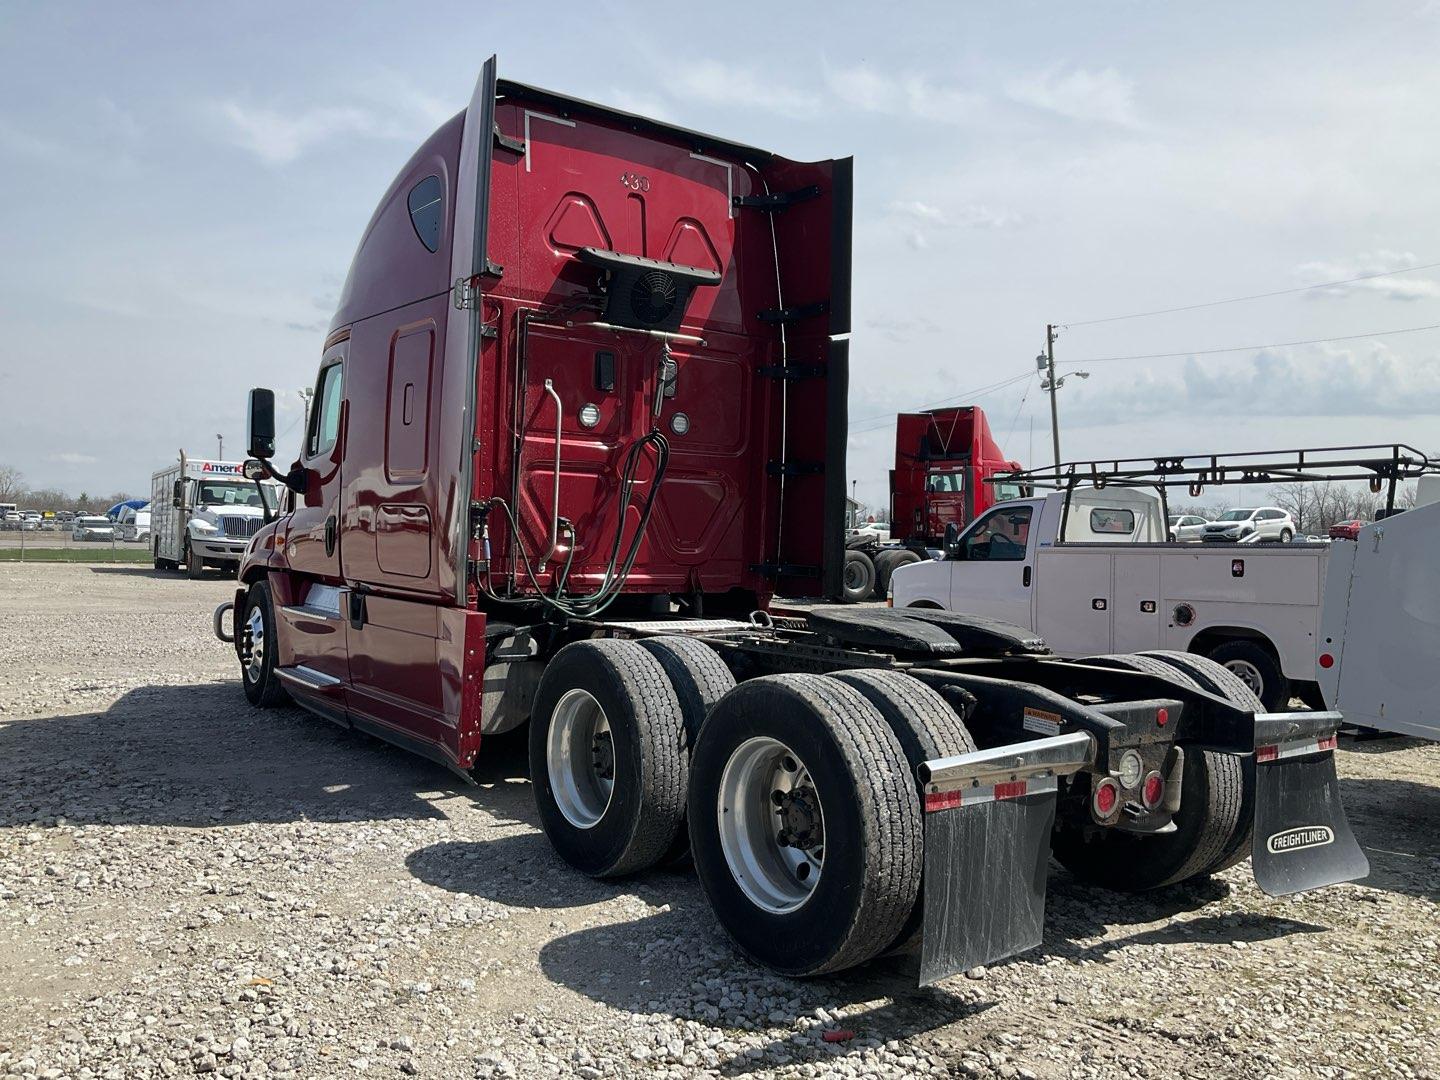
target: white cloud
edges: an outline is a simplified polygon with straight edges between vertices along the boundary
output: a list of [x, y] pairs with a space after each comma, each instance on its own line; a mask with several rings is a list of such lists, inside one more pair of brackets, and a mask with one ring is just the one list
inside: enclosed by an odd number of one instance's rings
[[1006, 84], [1006, 93], [1012, 100], [1074, 120], [1103, 122], [1123, 127], [1140, 127], [1134, 100], [1134, 81], [1120, 74], [1114, 67], [1093, 71], [1077, 68], [1066, 71], [1059, 67], [1036, 73], [1026, 78], [1012, 80]]
[[216, 111], [230, 126], [231, 140], [269, 164], [282, 165], [293, 161], [315, 145], [345, 135], [359, 135], [373, 137], [403, 137], [406, 133], [368, 110], [351, 106], [323, 106], [293, 111], [246, 105], [234, 100], [216, 103]]
[[48, 460], [68, 465], [87, 465], [96, 463], [100, 459], [90, 455], [72, 452], [64, 452], [50, 455]]
[[907, 243], [917, 251], [929, 247], [931, 233], [938, 230], [971, 229], [998, 229], [1016, 226], [1022, 222], [1018, 215], [1005, 211], [996, 211], [983, 205], [969, 204], [946, 210], [918, 200], [900, 200], [889, 203], [888, 210], [891, 215], [904, 221], [902, 228]]
[[[1297, 270], [1301, 278], [1320, 282], [1341, 281], [1389, 272], [1402, 267], [1422, 265], [1425, 261], [1412, 252], [1378, 251], [1364, 254], [1350, 261], [1319, 261], [1302, 264]], [[1394, 300], [1409, 301], [1440, 298], [1440, 280], [1403, 274], [1394, 276], [1376, 277], [1315, 289], [1307, 295], [1317, 298], [1349, 297], [1362, 292]]]
[[826, 87], [832, 95], [849, 106], [867, 112], [910, 116], [927, 120], [956, 123], [971, 119], [986, 102], [985, 95], [952, 86], [936, 85], [922, 75], [890, 76], [863, 65], [832, 69], [827, 65], [825, 72]]
[[672, 73], [671, 88], [681, 96], [711, 104], [758, 109], [794, 118], [809, 118], [819, 114], [821, 102], [819, 95], [784, 83], [771, 71], [760, 72], [755, 69], [708, 60], [700, 60], [683, 65]]

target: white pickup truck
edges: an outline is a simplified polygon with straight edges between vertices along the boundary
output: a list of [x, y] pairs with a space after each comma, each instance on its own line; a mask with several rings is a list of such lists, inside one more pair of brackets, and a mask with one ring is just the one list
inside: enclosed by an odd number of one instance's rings
[[1062, 657], [1167, 649], [1199, 653], [1223, 663], [1247, 682], [1271, 712], [1286, 709], [1293, 695], [1322, 708], [1316, 681], [1321, 631], [1321, 611], [1331, 544], [1176, 544], [1169, 541], [1159, 498], [1142, 490], [1113, 486], [1074, 490], [1067, 515], [1064, 492], [1000, 503], [974, 522], [947, 548], [945, 558], [898, 567], [891, 578], [891, 603], [896, 607], [933, 607], [992, 617], [1036, 631]]

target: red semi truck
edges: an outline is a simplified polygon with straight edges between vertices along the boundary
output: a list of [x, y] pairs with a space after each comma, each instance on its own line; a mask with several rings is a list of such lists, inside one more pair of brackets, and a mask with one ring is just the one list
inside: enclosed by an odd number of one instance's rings
[[1115, 889], [1143, 889], [1210, 874], [1253, 853], [1256, 879], [1276, 894], [1352, 878], [1366, 869], [1340, 806], [1331, 748], [1339, 714], [1270, 717], [1216, 664], [1166, 654], [1057, 661], [1031, 632], [950, 612], [831, 609], [787, 618], [767, 613], [770, 597], [837, 595], [843, 558], [851, 162], [802, 162], [498, 78], [490, 60], [466, 109], [439, 129], [399, 172], [364, 233], [322, 351], [312, 413], [298, 462], [275, 471], [273, 393], [251, 391], [248, 477], [284, 476], [289, 505], [254, 536], [232, 601], [215, 612], [216, 635], [234, 644], [247, 698], [261, 708], [292, 701], [339, 724], [373, 733], [468, 775], [488, 735], [527, 723], [538, 820], [559, 855], [599, 878], [637, 873], [689, 850], [714, 914], [746, 955], [792, 976], [842, 970], [893, 950], [915, 952], [927, 983], [1039, 943], [1048, 857]]
[[961, 406], [897, 415], [895, 462], [890, 472], [890, 517], [888, 542], [883, 543], [874, 535], [859, 529], [848, 538], [843, 597], [850, 603], [885, 596], [891, 575], [898, 566], [922, 560], [941, 550], [948, 526], [962, 528], [996, 502], [1028, 496], [1032, 490], [1028, 484], [1000, 482], [992, 479], [1022, 469], [1020, 463], [1006, 459], [992, 436], [985, 413], [978, 406]]

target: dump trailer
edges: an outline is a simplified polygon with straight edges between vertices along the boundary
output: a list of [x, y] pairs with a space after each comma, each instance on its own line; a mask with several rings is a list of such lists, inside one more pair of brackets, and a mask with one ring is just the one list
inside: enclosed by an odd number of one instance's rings
[[261, 708], [292, 701], [335, 722], [378, 735], [469, 775], [489, 735], [526, 723], [537, 816], [554, 849], [581, 873], [606, 878], [639, 873], [689, 852], [714, 914], [744, 954], [797, 977], [843, 970], [890, 952], [911, 952], [926, 983], [1038, 944], [1050, 852], [1086, 879], [1132, 891], [1208, 875], [1253, 854], [1256, 879], [1277, 894], [1352, 878], [1366, 871], [1340, 806], [1332, 753], [1338, 714], [1271, 717], [1218, 666], [1160, 654], [1058, 661], [1030, 631], [943, 612], [831, 609], [791, 618], [769, 612], [771, 596], [836, 596], [842, 571], [851, 209], [849, 160], [805, 163], [499, 78], [491, 58], [467, 107], [418, 149], [384, 197], [361, 241], [321, 356], [312, 413], [299, 461], [275, 466], [273, 393], [251, 391], [248, 477], [281, 476], [292, 492], [289, 510], [260, 529], [243, 562], [235, 598], [215, 611], [216, 636], [234, 643], [247, 699]]

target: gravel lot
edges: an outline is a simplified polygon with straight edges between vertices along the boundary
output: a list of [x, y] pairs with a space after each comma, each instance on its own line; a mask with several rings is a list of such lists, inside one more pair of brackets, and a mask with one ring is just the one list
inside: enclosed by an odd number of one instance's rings
[[292, 709], [260, 714], [246, 706], [230, 650], [210, 637], [209, 611], [233, 586], [219, 577], [197, 583], [136, 567], [0, 564], [0, 1077], [303, 1076], [836, 1076], [1167, 1077], [1440, 1076], [1440, 747], [1399, 739], [1349, 744], [1339, 756], [1349, 815], [1373, 863], [1370, 880], [1284, 901], [1265, 899], [1242, 866], [1209, 883], [1130, 898], [1090, 889], [1053, 870], [1045, 945], [1013, 961], [921, 991], [896, 964], [811, 983], [777, 978], [738, 959], [713, 924], [691, 874], [668, 871], [617, 884], [593, 884], [558, 862], [537, 829], [520, 740], [491, 740], [473, 787], [435, 766]]

